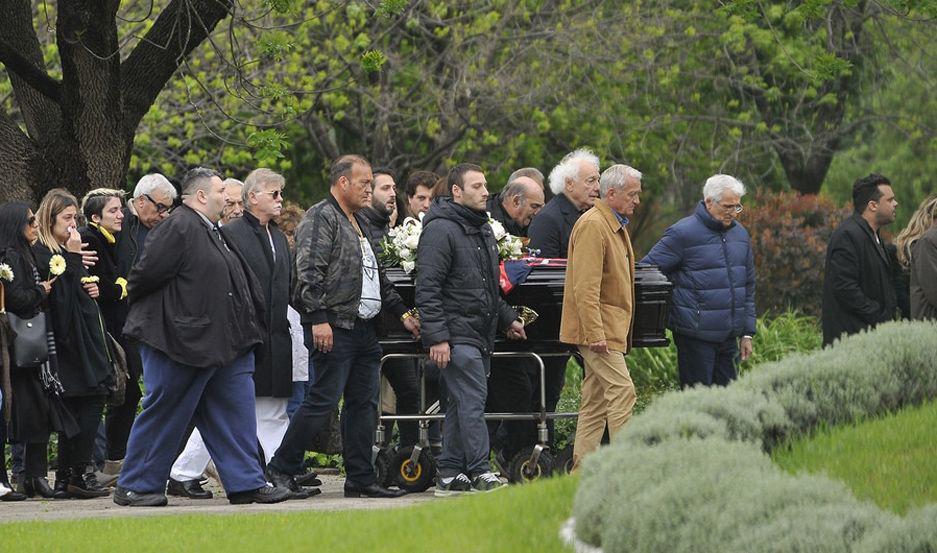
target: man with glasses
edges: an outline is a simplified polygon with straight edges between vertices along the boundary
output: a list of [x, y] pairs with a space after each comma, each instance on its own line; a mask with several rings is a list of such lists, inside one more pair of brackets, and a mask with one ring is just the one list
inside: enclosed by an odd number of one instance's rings
[[755, 270], [749, 234], [736, 218], [742, 211], [741, 197], [745, 194], [745, 186], [733, 176], [717, 174], [709, 178], [703, 188], [704, 199], [698, 204], [694, 213], [671, 226], [642, 262], [658, 266], [674, 285], [669, 323], [678, 352], [678, 363], [681, 386], [686, 387], [696, 384], [713, 385], [726, 385], [736, 378], [736, 359], [746, 360], [752, 354], [752, 337], [755, 332]]

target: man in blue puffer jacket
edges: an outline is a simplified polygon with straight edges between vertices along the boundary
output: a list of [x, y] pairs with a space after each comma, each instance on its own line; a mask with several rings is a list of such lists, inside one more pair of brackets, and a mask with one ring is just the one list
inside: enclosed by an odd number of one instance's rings
[[742, 209], [741, 198], [745, 193], [744, 185], [730, 175], [714, 175], [707, 180], [703, 189], [704, 198], [697, 206], [695, 213], [671, 226], [642, 262], [657, 265], [674, 285], [669, 323], [677, 349], [681, 387], [686, 387], [701, 383], [705, 385], [725, 385], [736, 378], [736, 358], [746, 359], [752, 354], [752, 337], [755, 332], [755, 272], [749, 233], [736, 219]]

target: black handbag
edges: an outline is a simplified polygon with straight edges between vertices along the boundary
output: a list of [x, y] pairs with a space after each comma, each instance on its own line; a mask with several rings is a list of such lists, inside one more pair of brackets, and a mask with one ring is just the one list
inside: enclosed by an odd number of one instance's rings
[[12, 354], [13, 366], [21, 368], [32, 368], [37, 367], [46, 362], [49, 356], [46, 315], [43, 311], [35, 316], [27, 319], [21, 318], [11, 313], [7, 313], [10, 325], [15, 334], [12, 345]]
[[111, 362], [113, 373], [113, 379], [110, 383], [109, 381], [107, 403], [112, 407], [122, 406], [125, 401], [126, 389], [130, 379], [125, 350], [110, 333], [106, 333], [108, 347], [111, 354]]

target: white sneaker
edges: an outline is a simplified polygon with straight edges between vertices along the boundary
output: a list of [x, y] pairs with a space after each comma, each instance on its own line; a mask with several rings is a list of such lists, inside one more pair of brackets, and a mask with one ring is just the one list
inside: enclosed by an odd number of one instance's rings
[[457, 495], [471, 491], [473, 487], [472, 482], [465, 474], [461, 473], [454, 477], [444, 478], [437, 475], [437, 481], [434, 493], [435, 497], [447, 497]]

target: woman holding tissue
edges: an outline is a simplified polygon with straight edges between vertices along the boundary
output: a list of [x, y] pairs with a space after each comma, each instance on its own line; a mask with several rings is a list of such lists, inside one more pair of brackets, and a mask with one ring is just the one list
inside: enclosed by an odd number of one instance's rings
[[78, 424], [79, 430], [75, 436], [59, 435], [59, 456], [55, 487], [57, 497], [64, 495], [77, 498], [90, 498], [108, 495], [108, 491], [99, 484], [93, 472], [92, 451], [95, 437], [101, 419], [109, 384], [113, 382], [112, 356], [100, 311], [95, 300], [100, 294], [97, 278], [89, 275], [82, 261], [82, 240], [77, 228], [78, 201], [64, 189], [52, 189], [44, 197], [37, 212], [39, 239], [34, 248], [40, 279], [57, 278], [49, 296], [49, 318], [55, 339], [56, 351], [50, 357], [56, 365], [63, 390], [62, 395], [65, 405]]

